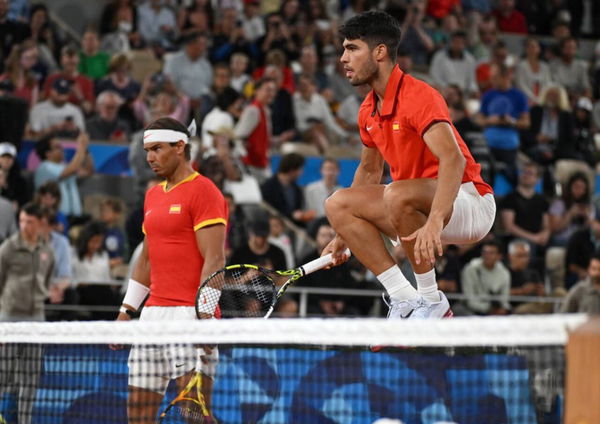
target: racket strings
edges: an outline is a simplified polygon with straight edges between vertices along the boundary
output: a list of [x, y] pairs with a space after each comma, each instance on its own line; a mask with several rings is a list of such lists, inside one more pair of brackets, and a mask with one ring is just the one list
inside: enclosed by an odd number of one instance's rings
[[239, 268], [229, 269], [218, 275], [220, 281], [216, 282], [210, 282], [212, 287], [220, 289], [220, 302], [221, 312], [223, 317], [262, 317], [274, 299], [275, 286], [273, 281], [267, 273], [260, 269], [248, 267], [241, 267]]

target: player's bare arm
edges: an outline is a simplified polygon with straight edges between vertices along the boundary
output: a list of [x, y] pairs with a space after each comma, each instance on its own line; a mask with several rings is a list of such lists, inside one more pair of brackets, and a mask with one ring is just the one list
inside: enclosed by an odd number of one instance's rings
[[[146, 287], [149, 291], [150, 281], [150, 265], [147, 244], [145, 240], [144, 240], [141, 254], [135, 264], [129, 284], [133, 284], [132, 280], [136, 283]], [[137, 311], [138, 306], [129, 304], [124, 301], [123, 307], [131, 311]], [[127, 313], [120, 311], [117, 320], [130, 320], [130, 317]]]
[[199, 250], [204, 259], [204, 263], [201, 275], [201, 281], [205, 280], [212, 274], [225, 266], [225, 250], [226, 226], [221, 224], [217, 224], [198, 229], [195, 234], [198, 247]]
[[438, 180], [430, 211], [425, 225], [408, 236], [402, 238], [403, 242], [415, 240], [414, 251], [416, 263], [427, 262], [434, 263], [436, 254], [442, 255], [441, 233], [453, 211], [453, 204], [461, 184], [466, 161], [462, 154], [449, 124], [443, 121], [432, 126], [424, 135], [424, 139], [429, 149], [439, 160]]

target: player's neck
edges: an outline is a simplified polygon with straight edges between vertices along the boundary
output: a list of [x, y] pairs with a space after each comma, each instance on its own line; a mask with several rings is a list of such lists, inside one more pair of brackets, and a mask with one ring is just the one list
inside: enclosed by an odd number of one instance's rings
[[380, 68], [376, 78], [369, 84], [374, 91], [377, 96], [379, 101], [380, 106], [383, 102], [387, 85], [391, 74], [395, 66], [395, 62], [386, 62], [380, 66]]
[[191, 167], [190, 163], [187, 162], [178, 166], [172, 175], [166, 178], [167, 183], [166, 188], [167, 190], [171, 188], [181, 182], [195, 173], [194, 169]]

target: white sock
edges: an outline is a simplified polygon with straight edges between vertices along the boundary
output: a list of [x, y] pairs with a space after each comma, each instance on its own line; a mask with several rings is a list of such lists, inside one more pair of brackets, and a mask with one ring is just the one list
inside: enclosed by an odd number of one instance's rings
[[377, 276], [377, 278], [385, 288], [391, 298], [401, 301], [404, 300], [410, 300], [416, 298], [418, 294], [414, 287], [410, 283], [402, 273], [400, 269], [396, 264]]
[[440, 297], [438, 291], [438, 287], [435, 272], [435, 268], [432, 268], [431, 270], [425, 273], [421, 274], [414, 273], [417, 283], [418, 294], [422, 295], [427, 301], [435, 303], [440, 301]]

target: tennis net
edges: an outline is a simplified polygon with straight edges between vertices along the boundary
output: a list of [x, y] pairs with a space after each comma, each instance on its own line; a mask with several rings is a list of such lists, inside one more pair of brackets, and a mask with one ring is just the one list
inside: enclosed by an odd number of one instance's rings
[[[418, 321], [366, 319], [230, 319], [193, 321], [13, 323], [0, 323], [0, 422], [25, 424], [127, 423], [128, 383], [151, 388], [157, 393], [167, 377], [177, 375], [178, 355], [193, 355], [197, 346], [218, 346], [219, 362], [208, 360], [215, 374], [212, 396], [207, 401], [212, 417], [186, 418], [183, 413], [162, 422], [283, 423], [372, 423], [383, 417], [407, 423], [457, 423], [462, 424], [527, 423], [561, 423], [563, 410], [564, 350], [568, 332], [587, 319], [581, 315], [549, 315], [530, 317], [459, 318], [437, 321]], [[159, 414], [177, 396], [179, 389], [171, 382], [158, 409]], [[120, 345], [123, 349], [111, 350], [110, 344]], [[153, 417], [141, 422], [157, 422], [157, 415]]]

